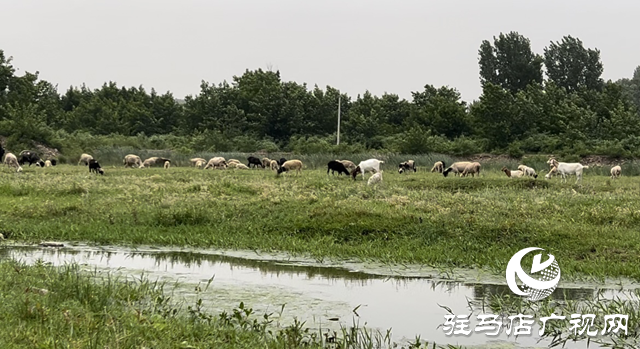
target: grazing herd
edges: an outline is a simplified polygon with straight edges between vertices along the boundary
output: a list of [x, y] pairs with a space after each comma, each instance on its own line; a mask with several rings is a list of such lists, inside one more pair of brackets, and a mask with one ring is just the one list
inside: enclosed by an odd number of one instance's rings
[[42, 160], [38, 154], [33, 151], [25, 150], [18, 154], [18, 156], [10, 152], [6, 152], [4, 148], [0, 145], [0, 158], [3, 164], [8, 167], [13, 168], [18, 172], [22, 172], [23, 170], [22, 166], [28, 163], [30, 167], [33, 163], [34, 164], [39, 167], [49, 167], [57, 165], [57, 160], [51, 159]]
[[[235, 159], [227, 160], [223, 157], [214, 157], [208, 160], [201, 158], [194, 158], [190, 159], [191, 166], [201, 169], [223, 169], [232, 168], [244, 170], [258, 167], [275, 171], [277, 175], [287, 172], [293, 172], [297, 175], [302, 174], [303, 164], [301, 160], [288, 160], [284, 158], [276, 160], [249, 156], [246, 165]], [[330, 160], [327, 165], [327, 174], [351, 176], [355, 181], [359, 173], [365, 180], [365, 173], [372, 173], [367, 185], [374, 185], [382, 182], [382, 173], [381, 166], [385, 162], [374, 158], [362, 161], [358, 165], [348, 160]], [[42, 159], [35, 151], [25, 150], [16, 155], [6, 151], [0, 145], [0, 158], [5, 166], [12, 168], [21, 173], [25, 164], [43, 167], [51, 167], [57, 164], [56, 159]], [[445, 178], [451, 173], [462, 177], [480, 175], [482, 166], [479, 162], [462, 161], [456, 162], [447, 167], [444, 161], [436, 161], [430, 171], [433, 172], [442, 173]], [[590, 167], [579, 163], [570, 163], [560, 162], [552, 157], [546, 162], [551, 168], [545, 176], [546, 180], [555, 175], [561, 175], [562, 182], [567, 182], [567, 175], [576, 175], [576, 184], [582, 180], [583, 171]], [[171, 160], [163, 157], [151, 157], [143, 161], [138, 155], [129, 154], [124, 157], [123, 162], [124, 167], [143, 168], [161, 166], [168, 170], [171, 166]], [[526, 165], [519, 165], [515, 171], [503, 166], [501, 170], [508, 178], [538, 177], [536, 170]], [[89, 172], [104, 175], [105, 172], [97, 160], [89, 154], [84, 153], [80, 157], [78, 165], [89, 166]], [[417, 172], [415, 160], [408, 160], [398, 165], [398, 174]], [[610, 173], [612, 179], [620, 178], [622, 170], [620, 165], [611, 168]]]

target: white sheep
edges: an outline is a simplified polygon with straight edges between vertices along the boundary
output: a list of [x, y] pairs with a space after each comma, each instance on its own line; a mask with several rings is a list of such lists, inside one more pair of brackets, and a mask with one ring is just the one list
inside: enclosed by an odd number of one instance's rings
[[196, 168], [203, 168], [206, 164], [207, 163], [203, 160], [200, 160], [196, 162], [195, 165]]
[[159, 157], [153, 157], [146, 159], [143, 163], [143, 167], [151, 167], [155, 165], [163, 165], [167, 162], [170, 162], [170, 159]]
[[269, 169], [270, 167], [271, 162], [272, 160], [268, 158], [264, 157], [266, 158], [261, 159], [262, 163], [264, 169]]
[[195, 167], [199, 167], [198, 164], [200, 162], [202, 162], [204, 164], [207, 162], [206, 159], [202, 158], [191, 158], [190, 161], [191, 165]]
[[237, 169], [244, 169], [242, 170], [247, 169], [248, 171], [249, 167], [244, 164], [240, 163], [235, 163], [234, 161], [235, 166], [233, 166]]
[[617, 166], [612, 167], [610, 171], [611, 175], [611, 178], [614, 179], [619, 178], [619, 177], [621, 174], [621, 166], [617, 165]]
[[551, 170], [545, 177], [545, 179], [549, 179], [553, 173], [559, 173], [562, 177], [562, 182], [566, 182], [567, 175], [571, 174], [575, 174], [577, 178], [576, 185], [582, 179], [583, 169], [587, 169], [590, 167], [579, 163], [570, 163], [558, 162], [555, 158], [551, 158], [546, 162], [552, 166]]
[[436, 162], [435, 162], [431, 170], [431, 172], [435, 172], [442, 173], [444, 170], [446, 166], [444, 161], [438, 161]]
[[296, 170], [296, 174], [300, 174], [302, 170], [303, 164], [300, 160], [289, 160], [285, 162], [284, 162], [277, 171], [278, 176], [280, 173], [290, 171]]
[[415, 172], [417, 171], [414, 160], [409, 160], [399, 164], [399, 168], [398, 171], [400, 174], [410, 170], [412, 170]]
[[127, 154], [129, 155], [126, 155], [123, 161], [125, 168], [128, 167], [132, 167], [137, 166], [138, 168], [142, 168], [145, 166], [144, 165], [140, 157], [136, 155], [132, 154]]
[[360, 162], [356, 168], [350, 173], [354, 180], [360, 172], [364, 181], [364, 174], [367, 172], [371, 172], [376, 173], [380, 172], [380, 165], [385, 162], [377, 159], [368, 159]]
[[204, 169], [213, 168], [213, 169], [217, 168], [221, 168], [223, 169], [227, 168], [228, 165], [224, 157], [214, 157], [209, 160]]
[[535, 170], [532, 168], [525, 165], [519, 165], [517, 169], [523, 172], [525, 176], [529, 176], [532, 177], [537, 178], [538, 176]]
[[279, 167], [278, 162], [275, 160], [271, 160], [269, 166], [271, 170], [277, 170]]
[[50, 160], [46, 160], [45, 163], [45, 167], [50, 167], [52, 166], [52, 162]]
[[481, 165], [479, 162], [474, 162], [466, 166], [461, 175], [464, 178], [467, 174], [471, 174], [473, 178], [475, 173], [476, 174], [480, 177]]
[[382, 175], [383, 171], [381, 171], [374, 174], [374, 175], [370, 177], [367, 183], [370, 186], [382, 182]]
[[78, 164], [78, 165], [82, 164], [86, 166], [88, 166], [90, 160], [94, 159], [93, 158], [91, 155], [84, 153], [83, 153], [80, 158]]
[[446, 168], [443, 172], [443, 176], [447, 177], [448, 173], [452, 172], [457, 175], [462, 174], [468, 165], [472, 164], [473, 163], [468, 161], [465, 161], [461, 162], [457, 162], [453, 163], [450, 167]]
[[170, 163], [169, 161], [165, 161], [164, 163], [164, 167], [165, 169], [169, 169], [170, 167]]
[[524, 171], [520, 170], [510, 170], [506, 167], [504, 167], [500, 170], [503, 171], [508, 177], [513, 178], [520, 178], [524, 176], [525, 175]]
[[7, 153], [6, 152], [5, 157], [3, 162], [6, 166], [16, 168], [16, 172], [22, 172], [22, 168], [18, 162], [17, 157], [12, 153]]
[[152, 158], [145, 159], [142, 166], [140, 167], [146, 167], [144, 168], [152, 167], [156, 162], [157, 157], [150, 157]]

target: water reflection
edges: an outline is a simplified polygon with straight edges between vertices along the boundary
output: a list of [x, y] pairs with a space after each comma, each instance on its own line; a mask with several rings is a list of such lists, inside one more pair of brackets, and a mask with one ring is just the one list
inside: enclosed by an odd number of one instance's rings
[[[350, 326], [354, 321], [384, 330], [392, 328], [396, 340], [409, 340], [420, 334], [422, 339], [443, 344], [464, 345], [487, 344], [490, 340], [522, 346], [546, 346], [546, 342], [536, 343], [540, 339], [534, 336], [514, 338], [462, 337], [447, 338], [439, 327], [448, 313], [441, 305], [449, 307], [456, 314], [469, 314], [467, 299], [479, 300], [512, 294], [506, 285], [498, 284], [441, 280], [426, 277], [382, 275], [365, 271], [354, 271], [345, 267], [327, 267], [286, 259], [259, 260], [204, 252], [161, 250], [136, 250], [124, 248], [101, 248], [86, 246], [73, 246], [58, 248], [3, 246], [0, 250], [0, 258], [11, 258], [30, 263], [40, 260], [57, 265], [74, 262], [93, 268], [116, 271], [128, 275], [139, 276], [142, 271], [149, 277], [171, 282], [178, 281], [180, 285], [173, 292], [188, 301], [199, 297], [213, 311], [228, 311], [243, 301], [259, 312], [277, 312], [286, 304], [281, 324], [295, 317], [307, 322], [307, 326], [337, 329], [339, 325]], [[571, 299], [592, 299], [595, 295], [595, 287], [559, 288], [551, 296], [558, 300]], [[208, 281], [213, 277], [213, 282], [206, 292], [196, 293], [194, 285]], [[584, 343], [569, 347], [584, 348]], [[357, 315], [352, 311], [358, 306]], [[338, 322], [328, 320], [338, 318]]]

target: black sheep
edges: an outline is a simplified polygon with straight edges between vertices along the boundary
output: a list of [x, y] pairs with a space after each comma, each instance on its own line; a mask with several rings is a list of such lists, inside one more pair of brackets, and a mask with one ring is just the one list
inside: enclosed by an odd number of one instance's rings
[[248, 158], [248, 162], [247, 167], [251, 167], [252, 163], [254, 166], [255, 167], [259, 166], [263, 168], [265, 168], [264, 167], [261, 160], [255, 157], [251, 156], [249, 157]]
[[101, 173], [99, 174], [104, 175], [104, 172], [100, 165], [95, 159], [91, 159], [90, 161], [89, 159], [89, 172], [95, 172], [96, 174]]
[[343, 173], [348, 176], [349, 172], [346, 168], [342, 163], [338, 161], [333, 160], [328, 163], [328, 166], [327, 173], [328, 175], [330, 170], [334, 175], [336, 171], [337, 171], [339, 175], [343, 174]]
[[287, 161], [285, 158], [280, 158], [282, 159], [278, 160], [278, 165], [281, 166]]
[[3, 157], [3, 156], [5, 152], [4, 148], [0, 145], [0, 161], [2, 161]]
[[32, 151], [27, 150], [23, 150], [19, 155], [18, 158], [18, 162], [21, 166], [28, 162], [30, 166], [35, 163], [44, 166], [44, 163], [40, 158], [38, 154]]

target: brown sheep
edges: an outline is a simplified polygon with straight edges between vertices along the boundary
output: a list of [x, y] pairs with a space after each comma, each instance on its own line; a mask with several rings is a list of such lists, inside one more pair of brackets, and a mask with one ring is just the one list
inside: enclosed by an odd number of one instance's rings
[[336, 160], [342, 163], [347, 169], [350, 173], [351, 172], [357, 167], [352, 161], [346, 160]]

